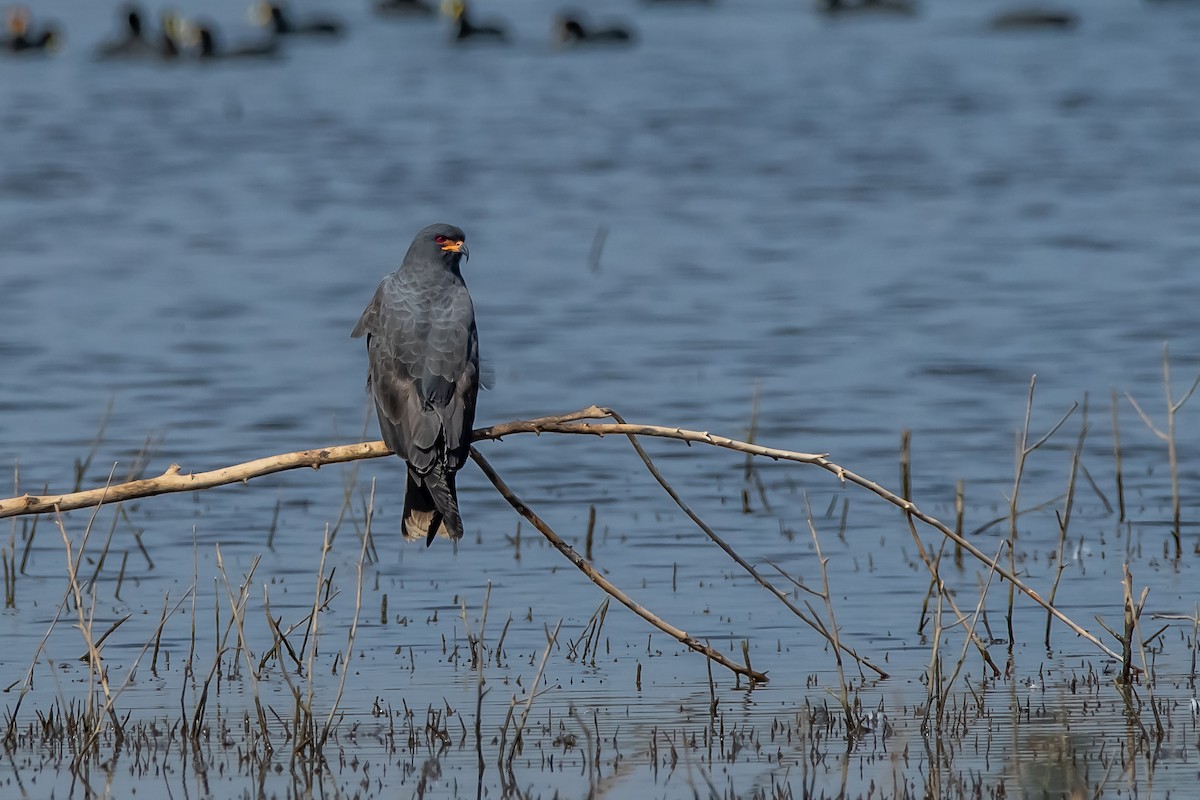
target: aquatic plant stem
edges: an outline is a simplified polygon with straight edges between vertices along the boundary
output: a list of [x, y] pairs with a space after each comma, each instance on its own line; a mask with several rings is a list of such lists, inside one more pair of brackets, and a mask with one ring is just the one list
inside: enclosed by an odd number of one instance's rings
[[[828, 561], [821, 552], [818, 535], [807, 491], [804, 495], [805, 513], [822, 579], [822, 590], [818, 594], [825, 606], [828, 617], [828, 636], [833, 648], [839, 683], [837, 697], [842, 708], [845, 719], [847, 741], [852, 743], [856, 740], [861, 726], [855, 718], [850, 700], [850, 691], [840, 651], [840, 639], [839, 628], [833, 605], [827, 570]], [[815, 612], [810, 603], [809, 609]]]
[[1166, 431], [1161, 429], [1152, 421], [1133, 396], [1127, 393], [1127, 397], [1144, 423], [1156, 436], [1167, 444], [1172, 494], [1173, 523], [1172, 534], [1175, 546], [1175, 560], [1178, 561], [1182, 556], [1181, 527], [1181, 505], [1175, 420], [1177, 413], [1190, 399], [1200, 384], [1199, 374], [1182, 398], [1177, 401], [1172, 398], [1169, 352], [1168, 346], [1164, 345], [1163, 367], [1167, 425]]
[[[256, 717], [259, 727], [260, 743], [268, 753], [272, 751], [269, 728], [264, 706], [261, 699], [260, 678], [254, 662], [245, 630], [245, 616], [246, 606], [252, 586], [253, 575], [260, 561], [260, 556], [256, 556], [236, 594], [226, 571], [219, 543], [215, 548], [216, 565], [224, 583], [232, 617], [231, 621], [236, 625], [238, 647], [245, 661], [250, 679], [251, 693], [255, 708]], [[236, 663], [237, 653], [234, 657]]]
[[[333, 728], [334, 719], [338, 712], [344, 692], [347, 674], [352, 670], [352, 660], [362, 607], [363, 568], [368, 556], [368, 550], [371, 540], [371, 524], [374, 510], [375, 482], [373, 478], [371, 485], [365, 528], [357, 566], [356, 581], [355, 609], [347, 635], [346, 648], [344, 652], [337, 690], [315, 745], [318, 751], [323, 748]], [[316, 647], [312, 649], [315, 654]]]
[[[933, 555], [927, 550], [918, 533], [912, 513], [905, 513], [905, 519], [919, 556], [932, 577], [923, 604], [923, 608], [917, 631], [920, 635], [924, 626], [929, 602], [937, 591], [938, 619], [942, 618], [943, 603], [948, 602], [954, 614], [955, 624], [965, 625], [968, 642], [975, 645], [984, 663], [991, 667], [995, 677], [1001, 672], [991, 657], [986, 645], [975, 632], [973, 624], [967, 627], [967, 615], [960, 610], [954, 598], [954, 593], [947, 588], [940, 574], [940, 568], [946, 544], [945, 538], [937, 554]], [[905, 430], [902, 434], [900, 463], [902, 492], [905, 502], [911, 502], [911, 431]], [[942, 628], [940, 624], [934, 638], [934, 650], [937, 650]], [[955, 525], [955, 533], [961, 539], [961, 520]], [[961, 547], [956, 544], [957, 559], [961, 563]]]
[[[1026, 408], [1023, 425], [1017, 439], [1014, 482], [1010, 498], [1009, 517], [1009, 573], [1015, 575], [1016, 571], [1016, 540], [1018, 536], [1017, 521], [1018, 515], [1018, 500], [1025, 467], [1028, 457], [1047, 442], [1064, 424], [1077, 407], [1077, 403], [1073, 404], [1054, 426], [1033, 444], [1029, 444], [1029, 433], [1037, 376], [1033, 374], [1030, 381]], [[1006, 620], [1010, 655], [1015, 644], [1015, 636], [1013, 620], [1014, 608], [1014, 590], [1018, 588], [1015, 582], [1010, 582], [1007, 605]], [[1045, 603], [1046, 610], [1052, 610], [1052, 604]], [[1001, 576], [1010, 579], [1002, 571]]]
[[547, 644], [543, 653], [533, 680], [529, 687], [527, 699], [519, 719], [516, 723], [514, 737], [505, 764], [505, 769], [511, 776], [512, 770], [512, 762], [522, 744], [522, 734], [532, 705], [538, 694], [537, 689], [540, 682], [550, 655], [556, 643], [562, 621], [560, 618], [552, 632], [547, 629]]
[[1114, 389], [1111, 393], [1111, 407], [1113, 443], [1113, 452], [1115, 464], [1115, 482], [1119, 513], [1118, 522], [1124, 522], [1126, 518], [1126, 512], [1122, 466], [1122, 458], [1120, 442], [1119, 421], [1119, 403], [1116, 391]]
[[[1065, 502], [1062, 511], [1058, 513], [1059, 533], [1055, 577], [1050, 589], [1048, 600], [1053, 605], [1066, 566], [1065, 557], [1068, 529], [1073, 508], [1077, 479], [1081, 466], [1081, 460], [1085, 441], [1088, 431], [1087, 413], [1088, 409], [1087, 395], [1085, 394], [1083, 403], [1082, 418], [1078, 440], [1072, 456]], [[1052, 616], [1047, 614], [1044, 643], [1046, 649], [1050, 651], [1051, 641]]]

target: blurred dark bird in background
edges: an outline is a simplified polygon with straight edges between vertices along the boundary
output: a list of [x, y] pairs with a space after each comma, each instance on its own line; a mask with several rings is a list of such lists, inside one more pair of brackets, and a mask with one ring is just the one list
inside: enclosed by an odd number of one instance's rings
[[435, 6], [425, 0], [376, 0], [373, 7], [377, 14], [388, 16], [433, 16], [437, 10]]
[[120, 59], [173, 58], [179, 55], [180, 47], [171, 28], [179, 18], [172, 12], [164, 11], [161, 16], [161, 29], [156, 35], [149, 35], [144, 27], [142, 11], [137, 5], [127, 4], [120, 9], [119, 20], [123, 30], [116, 38], [102, 43], [96, 50], [96, 58], [100, 60]]
[[197, 49], [197, 55], [201, 60], [210, 61], [226, 59], [270, 58], [279, 56], [279, 45], [275, 36], [259, 41], [245, 43], [226, 49], [221, 43], [214, 24], [209, 22], [184, 23], [188, 34], [184, 37], [189, 43], [194, 42]]
[[615, 25], [599, 28], [592, 28], [585, 24], [582, 14], [574, 10], [560, 12], [555, 20], [554, 27], [555, 40], [562, 45], [593, 44], [632, 44], [637, 38], [630, 27], [622, 25]]
[[327, 16], [313, 17], [297, 20], [286, 10], [284, 3], [260, 2], [253, 7], [254, 18], [262, 25], [269, 25], [276, 35], [312, 35], [335, 36], [342, 35], [343, 25], [340, 20]]
[[1034, 8], [1022, 8], [1000, 13], [992, 18], [989, 23], [989, 27], [993, 30], [1014, 30], [1047, 29], [1066, 30], [1074, 27], [1078, 21], [1076, 15], [1068, 11]]
[[820, 13], [830, 16], [915, 16], [917, 12], [917, 4], [911, 0], [859, 0], [852, 2], [845, 0], [817, 0], [816, 10]]
[[507, 29], [499, 22], [490, 19], [487, 23], [477, 25], [471, 21], [466, 0], [446, 0], [443, 6], [443, 10], [454, 22], [454, 33], [452, 37], [454, 42], [475, 41], [507, 42]]
[[180, 27], [182, 20], [176, 12], [169, 10], [164, 10], [160, 15], [160, 29], [157, 40], [158, 55], [165, 59], [174, 59], [181, 55], [182, 49], [179, 38], [181, 34]]
[[103, 43], [97, 48], [96, 57], [100, 59], [149, 57], [155, 55], [155, 47], [144, 35], [141, 11], [134, 4], [121, 7], [119, 14], [120, 22], [124, 29], [117, 38]]
[[5, 33], [0, 39], [0, 50], [16, 54], [53, 52], [58, 49], [61, 40], [57, 26], [53, 22], [43, 23], [37, 31], [32, 27], [30, 10], [25, 6], [19, 5], [7, 9], [5, 16]]

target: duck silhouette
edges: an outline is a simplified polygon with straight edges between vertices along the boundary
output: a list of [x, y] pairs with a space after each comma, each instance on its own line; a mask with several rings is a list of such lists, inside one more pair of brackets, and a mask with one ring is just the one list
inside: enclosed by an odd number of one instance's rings
[[96, 55], [98, 59], [140, 58], [153, 57], [156, 53], [156, 48], [144, 34], [141, 11], [134, 5], [125, 5], [119, 11], [120, 23], [124, 29], [117, 38], [103, 43], [97, 48]]
[[1049, 29], [1064, 30], [1072, 28], [1079, 22], [1076, 15], [1068, 11], [1034, 8], [1015, 9], [998, 14], [989, 21], [989, 28], [993, 30], [1016, 30]]
[[56, 51], [61, 41], [57, 26], [53, 23], [44, 23], [39, 30], [34, 30], [31, 25], [31, 14], [26, 6], [14, 6], [6, 12], [4, 37], [0, 39], [0, 49], [15, 54], [46, 53]]
[[442, 7], [455, 23], [453, 38], [454, 42], [481, 41], [506, 42], [508, 38], [506, 29], [500, 22], [492, 21], [479, 25], [472, 22], [466, 0], [450, 0]]
[[585, 23], [580, 13], [575, 11], [560, 13], [556, 18], [554, 26], [555, 37], [560, 45], [572, 46], [582, 44], [631, 44], [637, 39], [631, 29], [622, 25], [616, 25], [600, 28], [592, 28]]
[[260, 2], [253, 7], [255, 18], [262, 24], [269, 25], [276, 35], [312, 35], [335, 36], [341, 35], [343, 26], [339, 20], [329, 17], [314, 17], [302, 20], [295, 20], [285, 8], [284, 3]]
[[435, 6], [423, 0], [377, 0], [374, 4], [374, 11], [378, 14], [388, 16], [433, 16], [437, 10]]
[[914, 16], [917, 12], [916, 3], [911, 0], [860, 0], [852, 3], [845, 0], [817, 0], [817, 11], [831, 17], [844, 16]]
[[273, 36], [265, 40], [240, 44], [226, 49], [222, 44], [214, 24], [206, 22], [187, 23], [190, 35], [186, 38], [193, 40], [197, 49], [196, 54], [201, 61], [210, 61], [232, 59], [272, 58], [279, 55], [280, 50], [278, 40]]
[[155, 36], [147, 35], [140, 8], [133, 4], [126, 4], [120, 11], [119, 18], [124, 30], [117, 38], [103, 43], [97, 48], [95, 57], [100, 60], [116, 60], [154, 58], [173, 58], [179, 55], [179, 45], [168, 30], [168, 21], [173, 15], [169, 12], [163, 12], [163, 30]]
[[175, 59], [181, 55], [182, 49], [180, 42], [183, 21], [175, 11], [165, 10], [160, 13], [160, 29], [157, 40], [157, 50], [160, 57], [166, 59]]

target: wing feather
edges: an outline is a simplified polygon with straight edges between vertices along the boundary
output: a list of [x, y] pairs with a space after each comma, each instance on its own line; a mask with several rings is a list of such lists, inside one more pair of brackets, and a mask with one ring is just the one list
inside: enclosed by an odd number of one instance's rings
[[419, 473], [425, 473], [441, 462], [454, 471], [463, 465], [468, 452], [479, 383], [478, 340], [470, 298], [464, 285], [457, 283], [438, 296], [431, 296], [420, 287], [405, 286], [396, 273], [383, 281], [355, 327], [352, 336], [368, 336], [369, 372], [368, 381], [379, 415], [385, 441]]

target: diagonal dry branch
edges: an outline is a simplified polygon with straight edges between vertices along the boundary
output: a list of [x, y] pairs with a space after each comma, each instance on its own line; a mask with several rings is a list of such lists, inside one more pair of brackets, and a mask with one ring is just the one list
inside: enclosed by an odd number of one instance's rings
[[[517, 433], [549, 433], [596, 436], [619, 435], [651, 436], [719, 447], [765, 458], [809, 464], [830, 472], [841, 481], [851, 483], [869, 491], [938, 531], [1023, 593], [1073, 631], [1118, 662], [1121, 656], [1054, 606], [1012, 573], [955, 531], [913, 503], [878, 484], [831, 461], [826, 454], [811, 454], [757, 445], [714, 434], [675, 427], [613, 422], [590, 422], [614, 417], [611, 409], [592, 406], [570, 414], [509, 422], [473, 431], [473, 441], [498, 440]], [[160, 476], [96, 489], [59, 495], [24, 496], [0, 500], [0, 518], [82, 508], [167, 493], [202, 490], [302, 467], [317, 469], [322, 466], [390, 455], [382, 440], [288, 453], [201, 473], [185, 474], [174, 464]]]
[[[630, 434], [628, 439], [652, 476], [686, 515], [716, 544], [760, 585], [764, 588], [796, 616], [827, 639], [834, 648], [845, 652], [861, 665], [865, 666], [882, 678], [889, 677], [888, 673], [857, 652], [854, 648], [843, 642], [814, 616], [807, 615], [789, 599], [789, 593], [781, 591], [764, 578], [754, 567], [741, 556], [700, 517], [691, 508], [665, 478], [634, 435]], [[611, 412], [614, 420], [622, 424], [626, 421], [615, 412]], [[751, 460], [753, 455], [747, 454], [747, 461]], [[835, 653], [841, 666], [840, 654]]]
[[470, 453], [472, 458], [504, 498], [519, 514], [537, 528], [557, 550], [567, 558], [592, 581], [644, 620], [693, 650], [701, 653], [737, 674], [746, 676], [753, 683], [767, 681], [767, 675], [732, 661], [723, 654], [667, 622], [635, 601], [609, 581], [567, 543], [519, 498], [512, 491], [481, 454], [473, 447]]

